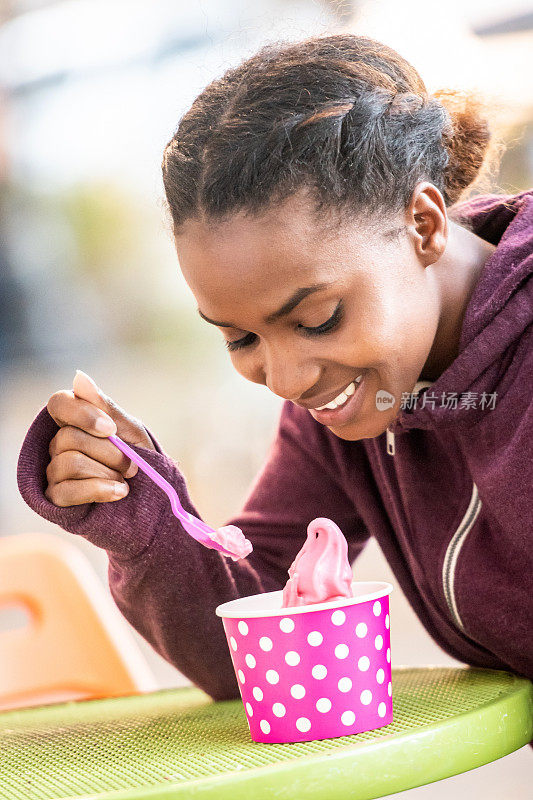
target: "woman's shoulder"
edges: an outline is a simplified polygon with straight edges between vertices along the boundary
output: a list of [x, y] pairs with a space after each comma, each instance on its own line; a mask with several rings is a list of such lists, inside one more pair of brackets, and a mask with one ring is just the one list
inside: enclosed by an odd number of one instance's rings
[[492, 209], [501, 207], [515, 213], [526, 200], [533, 198], [533, 187], [514, 194], [496, 192], [483, 194], [473, 195], [463, 200], [456, 203], [449, 208], [449, 214], [459, 215], [466, 214], [473, 211], [486, 212]]
[[507, 228], [518, 214], [526, 207], [532, 209], [531, 220], [530, 224], [533, 228], [533, 187], [515, 194], [496, 193], [476, 195], [455, 204], [448, 209], [448, 215], [450, 219], [468, 228], [477, 235], [493, 243], [497, 243]]

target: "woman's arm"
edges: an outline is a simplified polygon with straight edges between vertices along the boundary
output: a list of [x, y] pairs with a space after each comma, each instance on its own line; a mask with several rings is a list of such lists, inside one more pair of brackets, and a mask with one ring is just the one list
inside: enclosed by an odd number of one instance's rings
[[[287, 569], [305, 539], [307, 523], [316, 516], [328, 516], [338, 523], [350, 539], [352, 559], [363, 548], [367, 535], [352, 503], [335, 478], [335, 469], [318, 426], [304, 410], [287, 403], [282, 410], [278, 431], [262, 471], [256, 479], [242, 512], [226, 524], [237, 524], [254, 545], [253, 555], [240, 563], [228, 560], [213, 550], [206, 549], [187, 535], [171, 512], [167, 497], [140, 471], [131, 479], [129, 496], [113, 503], [95, 503], [58, 508], [45, 497], [48, 445], [58, 429], [45, 408], [40, 412], [27, 434], [19, 456], [18, 481], [21, 494], [30, 507], [46, 519], [106, 550], [109, 558], [109, 585], [113, 598], [125, 617], [156, 651], [215, 699], [239, 696], [221, 621], [215, 614], [216, 605], [241, 596], [279, 589], [285, 582]], [[153, 436], [156, 452], [138, 446], [136, 450], [175, 487], [185, 508], [199, 517], [189, 498], [185, 481], [175, 462], [165, 455]]]

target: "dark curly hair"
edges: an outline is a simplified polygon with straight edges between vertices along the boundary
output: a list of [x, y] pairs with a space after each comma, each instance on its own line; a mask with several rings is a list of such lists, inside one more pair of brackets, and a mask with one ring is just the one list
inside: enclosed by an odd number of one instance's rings
[[491, 135], [480, 103], [472, 96], [448, 90], [429, 95], [417, 71], [394, 50], [370, 38], [347, 34], [315, 37], [296, 43], [270, 44], [207, 86], [182, 118], [175, 133], [165, 148], [162, 167], [165, 190], [175, 233], [188, 218], [202, 217], [215, 222], [234, 212], [256, 213], [270, 208], [301, 189], [309, 190], [318, 210], [335, 209], [348, 214], [399, 211], [407, 206], [418, 181], [429, 180], [440, 190], [448, 207], [454, 204], [480, 173]]

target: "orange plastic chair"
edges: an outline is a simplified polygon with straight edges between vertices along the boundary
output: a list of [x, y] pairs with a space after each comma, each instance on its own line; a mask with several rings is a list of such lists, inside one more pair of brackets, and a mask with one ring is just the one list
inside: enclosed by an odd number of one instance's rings
[[31, 623], [20, 629], [0, 630], [0, 710], [86, 699], [136, 694], [158, 690], [158, 685], [127, 625], [84, 554], [75, 546], [51, 534], [29, 533], [0, 538], [0, 610], [6, 606], [22, 607], [30, 615]]

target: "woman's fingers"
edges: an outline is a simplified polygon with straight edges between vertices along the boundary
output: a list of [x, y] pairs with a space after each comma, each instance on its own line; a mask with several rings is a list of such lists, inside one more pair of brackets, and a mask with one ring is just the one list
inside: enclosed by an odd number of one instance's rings
[[67, 425], [79, 428], [97, 437], [106, 437], [117, 432], [117, 426], [110, 416], [88, 401], [75, 397], [74, 392], [69, 390], [60, 390], [51, 396], [47, 404], [47, 409], [50, 415], [61, 428]]
[[78, 428], [68, 425], [61, 428], [52, 439], [49, 445], [49, 453], [52, 459], [65, 452], [72, 451], [77, 451], [84, 454], [95, 461], [119, 473], [123, 477], [131, 478], [138, 472], [138, 466], [126, 456], [111, 442], [104, 438], [96, 437]]
[[116, 423], [118, 436], [128, 443], [141, 446], [152, 450], [156, 449], [142, 422], [129, 414], [107, 395], [103, 391], [89, 375], [77, 369], [73, 382], [73, 392], [75, 397], [81, 400], [87, 401], [107, 415]]
[[66, 480], [55, 484], [49, 485], [45, 491], [45, 495], [51, 503], [59, 507], [66, 507], [91, 502], [111, 502], [123, 498], [129, 491], [128, 483], [120, 483], [93, 477], [93, 478], [74, 480]]
[[84, 373], [78, 371], [75, 377], [73, 390], [61, 390], [50, 396], [46, 409], [60, 429], [49, 443], [49, 451], [51, 459], [46, 471], [48, 485], [44, 494], [55, 506], [64, 507], [91, 502], [112, 502], [125, 496], [130, 490], [124, 478], [132, 478], [138, 471], [138, 467], [109, 440], [109, 436], [116, 433], [128, 443], [155, 450], [153, 441], [140, 421], [130, 416], [100, 390], [93, 380]]
[[84, 373], [78, 370], [73, 383], [73, 390], [60, 390], [50, 397], [47, 404], [47, 410], [59, 427], [71, 426], [82, 430], [93, 436], [103, 439], [115, 433], [127, 443], [155, 450], [155, 445], [141, 421], [128, 414], [98, 388], [92, 379]]
[[80, 452], [76, 451], [65, 451], [54, 457], [48, 465], [46, 471], [47, 480], [49, 485], [55, 484], [72, 479], [77, 480], [95, 477], [118, 482], [123, 482], [123, 475], [119, 472], [110, 468]]

